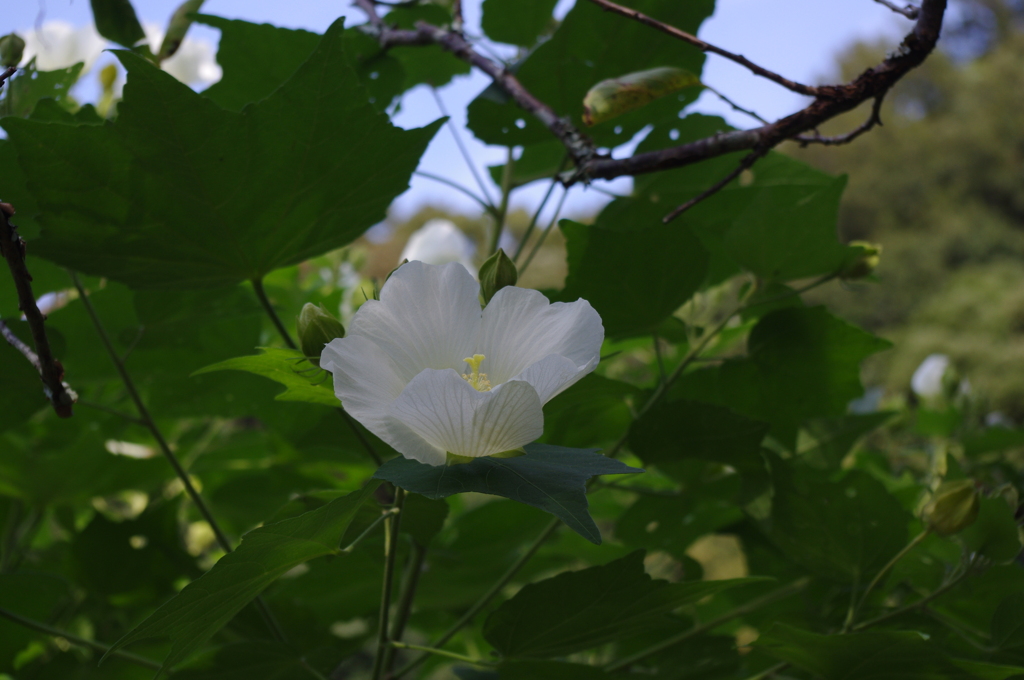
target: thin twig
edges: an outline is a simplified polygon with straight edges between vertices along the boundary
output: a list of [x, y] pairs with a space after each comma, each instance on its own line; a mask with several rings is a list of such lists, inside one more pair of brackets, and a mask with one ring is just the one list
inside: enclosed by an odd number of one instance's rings
[[743, 107], [738, 104], [716, 89], [705, 84], [703, 87], [714, 94], [736, 111], [751, 117], [763, 124], [768, 124], [770, 122], [752, 110]]
[[416, 170], [412, 174], [439, 182], [459, 191], [476, 201], [484, 210], [493, 215], [495, 211], [494, 207], [465, 187], [453, 181], [438, 175], [427, 172]]
[[360, 533], [349, 545], [344, 548], [340, 549], [340, 553], [351, 553], [363, 539], [373, 532], [377, 525], [398, 513], [398, 508], [391, 508], [385, 511]]
[[757, 75], [764, 77], [794, 92], [809, 96], [818, 96], [819, 88], [805, 85], [792, 81], [781, 76], [752, 62], [741, 55], [734, 54], [700, 39], [693, 35], [682, 30], [654, 19], [636, 10], [621, 6], [607, 0], [589, 0], [603, 9], [629, 18], [681, 40], [703, 51], [716, 54], [743, 66]]
[[390, 609], [400, 524], [402, 519], [402, 509], [405, 498], [405, 490], [396, 487], [395, 498], [395, 506], [399, 511], [385, 519], [385, 564], [382, 582], [382, 590], [379, 614], [377, 644], [371, 676], [373, 680], [380, 680], [385, 669], [384, 662], [388, 649], [388, 622]]
[[270, 318], [287, 346], [292, 349], [298, 349], [297, 345], [273, 307], [267, 295], [263, 286], [262, 279], [258, 278], [251, 279], [253, 288], [260, 302], [267, 314]]
[[907, 4], [905, 7], [901, 8], [888, 0], [876, 0], [874, 1], [911, 20], [916, 20], [920, 13], [920, 9], [913, 5]]
[[[106, 654], [111, 649], [109, 645], [86, 639], [52, 627], [40, 622], [27, 618], [3, 608], [0, 608], [0, 616], [6, 619], [31, 630], [54, 637], [61, 638], [77, 646]], [[158, 670], [164, 668], [161, 663], [117, 648], [113, 653], [113, 655], [149, 669]]]
[[104, 405], [89, 401], [80, 399], [77, 403], [81, 406], [93, 409], [111, 414], [138, 425], [146, 426], [145, 420], [132, 415]]
[[[64, 368], [53, 355], [45, 329], [45, 317], [38, 308], [31, 286], [32, 277], [26, 265], [26, 245], [9, 219], [16, 212], [9, 203], [0, 203], [0, 253], [5, 259], [12, 275], [19, 302], [19, 308], [23, 313], [29, 325], [35, 349], [31, 350], [25, 343], [19, 341], [5, 325], [0, 329], [4, 338], [28, 360], [36, 369], [44, 386], [44, 392], [59, 417], [66, 418], [72, 416], [72, 407], [77, 399], [75, 392], [64, 381]], [[3, 78], [9, 77], [13, 70], [9, 68], [4, 73]]]
[[569, 156], [567, 154], [560, 164], [542, 200], [534, 213], [528, 226], [524, 232], [520, 242], [514, 255], [511, 261], [516, 262], [522, 253], [529, 238], [532, 234], [541, 213], [548, 201], [559, 181], [559, 177], [569, 160]]
[[767, 148], [763, 150], [755, 150], [743, 158], [735, 169], [718, 182], [697, 196], [676, 208], [662, 219], [662, 223], [668, 223], [691, 208], [720, 191], [729, 184], [746, 170], [750, 168], [755, 162], [767, 152]]
[[820, 144], [828, 146], [843, 145], [851, 142], [861, 135], [882, 124], [880, 113], [881, 108], [886, 92], [882, 92], [875, 98], [869, 118], [862, 125], [850, 132], [842, 135], [826, 137], [816, 133], [811, 136], [799, 136], [792, 138], [804, 147], [810, 144]]
[[487, 257], [497, 252], [507, 216], [512, 189], [512, 183], [515, 161], [513, 153], [513, 147], [509, 146], [507, 150], [507, 159], [503, 169], [501, 187], [501, 201], [495, 221], [494, 227], [486, 253]]
[[473, 176], [492, 211], [495, 210], [494, 202], [490, 195], [486, 185], [461, 137], [455, 124], [436, 88], [431, 87], [430, 90], [441, 114], [447, 118], [447, 126], [468, 168]]
[[973, 573], [973, 564], [970, 564], [957, 576], [931, 593], [917, 601], [883, 615], [856, 625], [850, 629], [855, 632], [873, 627], [909, 612], [920, 608], [952, 589]]
[[[140, 395], [124, 363], [119, 356], [87, 293], [75, 272], [69, 270], [69, 274], [90, 319], [135, 406], [144, 425], [150, 432], [164, 456], [168, 461], [182, 483], [184, 490], [211, 528], [220, 548], [230, 554], [233, 550], [231, 543], [217, 522], [209, 508], [193, 484], [189, 475], [171, 449], [162, 432], [152, 417]], [[261, 596], [257, 596], [254, 603], [274, 637], [278, 640], [284, 642], [286, 638], [279, 624], [269, 610]]]
[[3, 73], [0, 73], [0, 84], [1, 84], [16, 73], [18, 67], [12, 66], [4, 70]]
[[552, 231], [557, 222], [570, 189], [564, 189], [551, 220], [534, 245], [522, 266], [518, 269], [520, 278], [539, 251], [550, 232]]

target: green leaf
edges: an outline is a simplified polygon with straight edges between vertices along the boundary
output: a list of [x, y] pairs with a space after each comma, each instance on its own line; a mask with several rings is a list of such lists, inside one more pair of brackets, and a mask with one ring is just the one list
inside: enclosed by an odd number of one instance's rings
[[192, 375], [198, 375], [225, 370], [234, 370], [248, 372], [268, 378], [286, 387], [285, 391], [276, 395], [275, 400], [312, 403], [336, 408], [340, 406], [340, 402], [333, 392], [330, 376], [310, 366], [301, 351], [281, 348], [260, 348], [262, 354], [232, 358], [195, 371]]
[[115, 643], [110, 652], [138, 641], [170, 637], [172, 648], [163, 662], [163, 670], [169, 669], [195, 651], [246, 605], [281, 575], [298, 565], [320, 556], [339, 554], [339, 541], [360, 508], [378, 486], [378, 482], [372, 481], [363, 488], [331, 502], [321, 508], [294, 518], [261, 527], [245, 535], [239, 547], [216, 563], [210, 571], [191, 583], [130, 632]]
[[9, 79], [7, 86], [0, 100], [0, 115], [27, 118], [33, 111], [40, 100], [50, 98], [63, 105], [69, 103], [69, 90], [77, 81], [85, 64], [80, 62], [70, 67], [51, 71], [41, 71], [36, 68], [35, 57], [15, 76]]
[[402, 531], [409, 534], [417, 544], [425, 548], [441, 530], [449, 513], [449, 505], [441, 499], [434, 500], [413, 492], [406, 498], [400, 527]]
[[263, 680], [293, 680], [315, 678], [308, 669], [308, 663], [290, 646], [267, 641], [234, 643], [218, 649], [213, 659], [199, 668], [189, 668], [175, 672], [174, 677], [179, 680], [252, 680], [256, 678]]
[[[67, 581], [56, 576], [39, 573], [8, 573], [0, 575], [0, 606], [19, 615], [39, 621], [51, 620], [62, 608], [72, 604]], [[0, 672], [15, 672], [14, 660], [16, 655], [32, 640], [40, 636], [39, 634], [0, 616]]]
[[558, 395], [544, 407], [544, 443], [579, 448], [609, 444], [628, 429], [633, 419], [627, 399], [641, 395], [641, 390], [630, 384], [591, 373]]
[[[564, 146], [558, 139], [542, 143], [535, 144], [524, 148], [521, 156], [515, 160], [512, 171], [511, 184], [513, 188], [519, 187], [541, 179], [551, 179], [562, 165], [566, 157], [566, 151]], [[498, 186], [502, 185], [505, 163], [488, 166], [488, 171], [492, 179]]]
[[1024, 446], [1024, 431], [1008, 429], [1001, 427], [991, 427], [978, 434], [972, 435], [963, 439], [964, 454], [971, 457], [995, 451], [1003, 451]]
[[[44, 388], [39, 374], [27, 358], [4, 340], [0, 339], [0, 375], [3, 375], [3, 388], [0, 392], [0, 432], [23, 423], [31, 416], [50, 404], [44, 393]], [[8, 329], [23, 342], [32, 347], [32, 335], [27, 322], [5, 320]], [[6, 277], [10, 276], [9, 272], [0, 270], [0, 274]]]
[[[606, 11], [594, 3], [580, 2], [573, 6], [551, 38], [532, 51], [517, 67], [516, 76], [532, 94], [552, 107], [559, 116], [568, 116], [578, 127], [582, 127], [583, 99], [591, 84], [626, 73], [670, 65], [679, 67], [699, 75], [704, 61], [704, 54], [656, 34], [648, 27]], [[527, 145], [550, 141], [550, 133], [545, 126], [517, 106], [495, 88], [488, 88], [469, 105], [468, 126], [482, 142], [504, 146]], [[668, 119], [677, 120], [677, 114], [700, 93], [694, 88], [655, 102], [644, 109], [627, 114], [591, 129], [589, 133], [599, 146], [615, 146], [625, 143], [652, 121]], [[695, 35], [701, 24], [714, 10], [713, 0], [682, 2], [675, 0], [637, 0], [630, 7]]]
[[971, 660], [954, 658], [951, 662], [961, 669], [970, 673], [972, 677], [982, 680], [1006, 680], [1009, 678], [1014, 678], [1018, 679], [1024, 675], [1024, 667], [995, 664]]
[[777, 624], [754, 643], [756, 648], [827, 680], [958, 680], [979, 677], [962, 669], [944, 654], [940, 648], [926, 641], [920, 634], [913, 632], [870, 632], [841, 635], [820, 635], [781, 624]]
[[601, 534], [588, 512], [585, 481], [594, 475], [638, 473], [642, 471], [601, 455], [592, 450], [573, 449], [542, 444], [530, 444], [525, 447], [527, 454], [510, 458], [481, 457], [464, 464], [430, 466], [400, 456], [384, 463], [374, 474], [375, 478], [391, 482], [404, 489], [434, 499], [444, 498], [457, 493], [476, 492], [502, 496], [540, 509], [559, 517], [572, 529], [594, 544], [601, 544]]
[[885, 490], [882, 484], [866, 473], [852, 469], [836, 482], [814, 471], [776, 461], [772, 465], [774, 488], [770, 518], [764, 521], [763, 528], [770, 538], [791, 558], [814, 572], [831, 579], [851, 583], [866, 583], [896, 554], [906, 545], [909, 517], [899, 501]]
[[588, 300], [600, 314], [608, 337], [617, 337], [651, 333], [701, 286], [708, 271], [709, 254], [688, 228], [677, 224], [622, 225], [621, 229], [587, 226], [568, 220], [562, 220], [559, 225], [566, 238], [568, 273], [564, 289], [556, 296], [561, 300], [569, 301], [581, 298]]
[[114, 42], [129, 48], [145, 38], [145, 34], [130, 0], [90, 0], [96, 27], [100, 35]]
[[116, 124], [100, 126], [67, 126], [4, 118], [4, 125], [18, 149], [19, 160], [29, 176], [46, 179], [28, 183], [43, 213], [44, 234], [35, 251], [65, 266], [123, 281], [137, 287], [213, 287], [261, 277], [273, 270], [347, 244], [382, 217], [391, 200], [407, 188], [411, 173], [440, 122], [417, 130], [400, 130], [372, 109], [344, 53], [341, 21], [326, 33], [313, 54], [284, 85], [240, 114], [223, 110], [136, 55], [119, 53], [130, 74]]
[[[557, 661], [523, 660], [512, 660], [503, 662], [499, 667], [496, 678], [500, 680], [603, 680], [614, 677], [597, 667], [582, 664]], [[461, 680], [475, 680], [468, 676], [462, 676]]]
[[896, 415], [892, 410], [872, 413], [860, 414], [850, 414], [835, 418], [813, 420], [805, 423], [806, 432], [815, 439], [816, 445], [799, 453], [802, 457], [816, 464], [823, 464], [828, 467], [837, 468], [843, 459], [862, 437], [880, 427]]
[[[422, 45], [424, 46], [391, 47], [387, 53], [399, 62], [404, 73], [403, 89], [407, 90], [419, 84], [426, 84], [435, 88], [441, 87], [451, 81], [455, 76], [469, 73], [471, 69], [469, 64], [446, 51], [439, 45]], [[451, 24], [452, 18], [449, 10], [437, 4], [424, 4], [394, 7], [386, 14], [388, 23], [403, 29], [413, 29], [418, 21], [423, 21], [438, 26], [446, 26]]]
[[509, 657], [550, 657], [561, 656], [588, 649], [658, 627], [665, 623], [664, 615], [682, 606], [694, 603], [718, 592], [758, 580], [744, 579], [674, 583], [652, 579], [644, 570], [644, 551], [640, 550], [605, 565], [562, 574], [524, 587], [511, 599], [505, 602], [486, 619], [483, 635], [502, 655]]
[[970, 552], [976, 552], [996, 563], [1006, 563], [1017, 557], [1021, 550], [1021, 543], [1014, 512], [1002, 497], [981, 498], [979, 513], [975, 522], [959, 534]]
[[534, 44], [538, 37], [553, 20], [552, 13], [558, 0], [538, 0], [534, 2], [525, 3], [514, 0], [484, 0], [482, 7], [482, 16], [481, 25], [486, 35], [494, 41], [528, 47]]
[[992, 644], [997, 648], [1015, 647], [1024, 644], [1024, 593], [1018, 592], [1008, 596], [1001, 601], [993, 615], [991, 626], [991, 634]]

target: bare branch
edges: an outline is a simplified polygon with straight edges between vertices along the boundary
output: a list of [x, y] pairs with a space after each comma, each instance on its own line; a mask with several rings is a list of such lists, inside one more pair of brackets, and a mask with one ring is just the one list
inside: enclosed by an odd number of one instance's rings
[[621, 6], [607, 0], [589, 0], [606, 10], [635, 20], [694, 46], [703, 51], [716, 54], [741, 65], [756, 74], [772, 81], [792, 91], [809, 96], [819, 96], [819, 88], [805, 85], [795, 82], [755, 64], [741, 55], [734, 54], [704, 41], [695, 36], [673, 26], [663, 23], [636, 10]]
[[77, 399], [75, 392], [63, 381], [64, 368], [53, 356], [44, 326], [45, 318], [37, 306], [31, 285], [32, 278], [25, 264], [26, 245], [8, 219], [16, 212], [10, 204], [0, 202], [0, 252], [6, 260], [13, 277], [19, 301], [19, 308], [25, 316], [30, 328], [35, 348], [34, 352], [16, 338], [5, 325], [2, 334], [7, 341], [24, 355], [36, 368], [44, 385], [44, 392], [60, 417], [71, 417], [72, 406]]
[[1, 84], [14, 74], [17, 70], [17, 68], [13, 66], [6, 68], [6, 70], [2, 72], [4, 73], [0, 73], [0, 84]]
[[697, 204], [713, 195], [721, 190], [739, 176], [743, 171], [748, 169], [760, 158], [767, 152], [767, 148], [764, 151], [756, 150], [742, 159], [738, 166], [725, 177], [717, 183], [694, 198], [679, 206], [663, 218], [663, 223], [668, 223]]
[[850, 132], [843, 135], [827, 137], [819, 135], [816, 131], [813, 136], [799, 136], [792, 138], [803, 147], [813, 143], [831, 146], [847, 144], [874, 127], [882, 125], [880, 111], [885, 93], [883, 93], [875, 99], [870, 116], [862, 125]]
[[875, 2], [883, 5], [893, 11], [909, 19], [914, 20], [918, 18], [920, 11], [918, 7], [908, 4], [903, 9], [888, 0], [875, 0]]

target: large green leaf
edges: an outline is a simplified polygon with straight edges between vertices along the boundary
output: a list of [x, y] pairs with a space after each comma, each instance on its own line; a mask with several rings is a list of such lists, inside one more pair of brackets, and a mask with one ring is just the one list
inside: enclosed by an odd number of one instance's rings
[[644, 552], [640, 550], [605, 565], [566, 573], [526, 586], [489, 616], [484, 625], [484, 636], [502, 655], [512, 657], [552, 657], [566, 655], [625, 638], [664, 624], [664, 615], [682, 606], [694, 603], [718, 592], [751, 582], [751, 579], [673, 583], [652, 579], [644, 571]]
[[43, 214], [44, 237], [36, 244], [37, 252], [66, 266], [123, 281], [137, 287], [211, 287], [264, 276], [272, 270], [345, 245], [382, 217], [392, 199], [406, 189], [411, 172], [439, 124], [409, 131], [398, 129], [368, 104], [365, 92], [344, 56], [342, 23], [338, 21], [329, 29], [310, 58], [273, 94], [237, 113], [221, 109], [139, 57], [123, 52], [118, 55], [130, 72], [117, 123], [103, 126], [74, 126], [5, 119], [3, 123], [15, 145]]
[[[590, 87], [599, 81], [626, 73], [664, 66], [676, 66], [697, 74], [701, 73], [704, 57], [700, 51], [637, 22], [626, 20], [590, 2], [578, 2], [566, 16], [553, 36], [530, 54], [518, 67], [517, 76], [532, 94], [549, 105], [561, 116], [569, 116], [576, 125], [582, 127], [583, 98]], [[469, 127], [478, 138], [487, 143], [506, 146], [534, 144], [550, 140], [550, 132], [538, 121], [508, 100], [507, 96], [492, 87], [484, 91], [468, 108]], [[588, 133], [602, 146], [615, 146], [626, 142], [647, 124], [667, 118], [675, 119], [679, 111], [700, 92], [695, 88], [678, 96], [667, 97], [643, 109], [589, 129]], [[631, 7], [695, 35], [701, 24], [714, 10], [713, 0], [682, 2], [675, 0], [636, 0]]]
[[618, 337], [652, 332], [699, 288], [708, 273], [709, 254], [686, 226], [656, 223], [619, 225], [616, 229], [585, 225], [562, 219], [560, 226], [565, 236], [569, 271], [564, 288], [557, 296], [562, 300], [587, 299], [600, 312], [607, 336]]
[[268, 378], [287, 387], [285, 391], [278, 394], [275, 399], [283, 401], [293, 401], [310, 403], [339, 408], [340, 402], [331, 388], [330, 377], [310, 364], [301, 351], [281, 348], [260, 348], [262, 354], [232, 358], [198, 370], [192, 375], [196, 375], [225, 370], [235, 370], [248, 372]]
[[373, 476], [432, 499], [443, 498], [457, 493], [474, 492], [498, 495], [539, 508], [560, 518], [572, 529], [593, 543], [601, 543], [601, 535], [588, 511], [585, 483], [591, 476], [609, 474], [631, 474], [643, 471], [597, 453], [593, 450], [573, 449], [543, 444], [530, 444], [525, 447], [527, 454], [511, 458], [479, 457], [468, 463], [432, 466], [402, 457], [393, 458], [380, 467]]
[[1008, 596], [1000, 602], [993, 616], [991, 624], [991, 637], [993, 645], [997, 648], [1011, 647], [1024, 645], [1024, 593], [1018, 592]]
[[969, 549], [997, 563], [1005, 563], [1017, 557], [1022, 548], [1014, 511], [1001, 497], [980, 499], [980, 508], [978, 516], [974, 523], [962, 532], [961, 536]]
[[539, 35], [553, 20], [552, 16], [557, 0], [537, 0], [533, 2], [525, 3], [514, 0], [484, 0], [482, 7], [483, 13], [481, 23], [484, 31], [488, 37], [495, 41], [529, 47], [535, 43]]
[[70, 67], [51, 71], [37, 70], [34, 57], [16, 76], [9, 79], [7, 86], [0, 97], [0, 116], [28, 117], [41, 99], [51, 98], [63, 104], [68, 100], [69, 91], [79, 78], [84, 65], [80, 62]]
[[111, 651], [139, 641], [157, 638], [171, 638], [171, 649], [163, 663], [164, 669], [169, 669], [195, 651], [247, 604], [281, 575], [298, 565], [320, 556], [340, 553], [339, 542], [361, 506], [372, 494], [379, 482], [371, 481], [362, 489], [335, 500], [320, 508], [291, 519], [264, 526], [246, 534], [237, 550], [225, 556], [207, 573], [191, 583], [134, 629], [115, 643]]
[[[755, 647], [827, 680], [965, 680], [981, 677], [962, 668], [942, 652], [941, 648], [927, 641], [917, 632], [870, 632], [841, 635], [820, 635], [781, 624], [777, 624], [755, 642]], [[999, 677], [1005, 678], [1016, 673], [1008, 673]]]
[[628, 383], [611, 379], [595, 373], [591, 373], [558, 395], [544, 407], [544, 443], [577, 448], [605, 445], [615, 440], [628, 429], [633, 419], [627, 400], [640, 396], [641, 390]]
[[141, 40], [145, 38], [145, 34], [130, 0], [90, 0], [95, 23], [98, 32], [104, 37], [114, 42], [127, 47], [131, 47]]
[[[45, 621], [58, 613], [60, 607], [66, 607], [69, 603], [70, 595], [67, 582], [59, 577], [36, 572], [0, 574], [0, 606], [16, 614], [36, 620]], [[14, 657], [32, 640], [40, 634], [0, 617], [0, 672], [15, 672]]]

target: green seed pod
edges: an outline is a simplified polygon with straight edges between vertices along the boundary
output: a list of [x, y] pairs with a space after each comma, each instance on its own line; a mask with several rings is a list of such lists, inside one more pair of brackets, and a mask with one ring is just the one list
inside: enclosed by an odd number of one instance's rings
[[342, 323], [326, 311], [322, 305], [318, 306], [311, 303], [305, 303], [298, 318], [298, 332], [301, 350], [308, 360], [315, 366], [320, 367], [320, 356], [325, 345], [334, 339], [346, 336]]
[[0, 38], [0, 66], [5, 68], [10, 67], [16, 67], [22, 60], [26, 43], [20, 36], [14, 33], [10, 33]]
[[928, 526], [938, 535], [947, 536], [956, 534], [973, 524], [978, 516], [980, 504], [978, 492], [973, 480], [965, 479], [942, 483], [935, 493], [933, 499], [924, 507], [923, 518]]
[[157, 55], [158, 63], [172, 56], [176, 53], [193, 21], [189, 15], [198, 12], [205, 0], [186, 0], [176, 9], [169, 22], [167, 30]]
[[699, 77], [686, 70], [672, 67], [662, 67], [633, 73], [599, 82], [588, 91], [583, 101], [584, 110], [583, 121], [589, 127], [646, 105], [654, 100], [675, 92], [686, 87], [700, 85]]
[[481, 291], [486, 305], [497, 291], [506, 286], [513, 286], [517, 283], [518, 275], [516, 266], [508, 257], [500, 247], [495, 253], [484, 262], [479, 271], [479, 277], [481, 284]]
[[854, 280], [866, 277], [873, 273], [879, 263], [882, 250], [881, 244], [876, 244], [864, 241], [854, 240], [847, 245], [857, 249], [850, 252], [840, 272], [840, 278], [844, 280]]
[[102, 87], [105, 94], [112, 94], [114, 85], [116, 82], [118, 74], [117, 66], [114, 64], [108, 64], [99, 72], [99, 79]]

